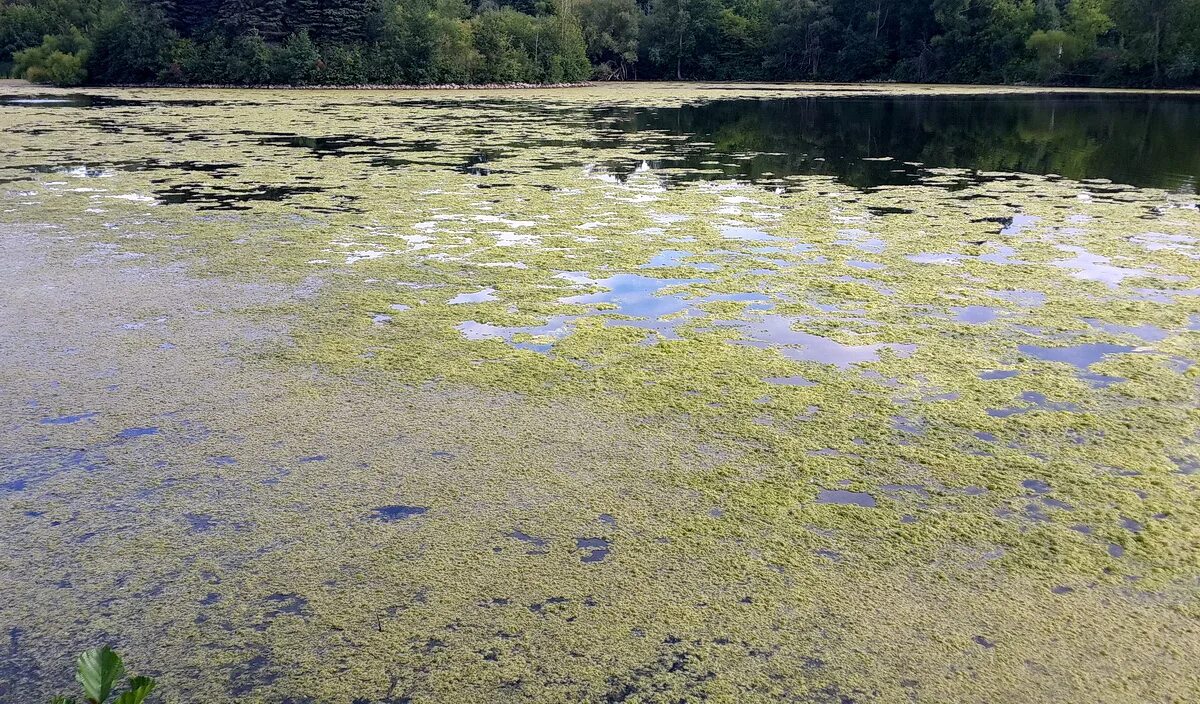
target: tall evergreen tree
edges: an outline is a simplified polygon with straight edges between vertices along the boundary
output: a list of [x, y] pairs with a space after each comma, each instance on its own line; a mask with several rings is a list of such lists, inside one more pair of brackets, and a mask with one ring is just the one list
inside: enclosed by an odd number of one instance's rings
[[286, 0], [223, 0], [219, 10], [220, 25], [233, 36], [255, 33], [266, 38], [279, 38], [285, 35], [283, 22], [287, 8]]
[[307, 29], [316, 40], [323, 41], [354, 42], [362, 39], [365, 33], [368, 18], [378, 10], [378, 6], [368, 0], [295, 0], [293, 12], [297, 27]]

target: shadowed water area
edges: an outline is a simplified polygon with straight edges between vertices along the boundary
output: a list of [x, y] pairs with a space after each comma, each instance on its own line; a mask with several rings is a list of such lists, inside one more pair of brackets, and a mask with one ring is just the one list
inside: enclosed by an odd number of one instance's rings
[[107, 642], [178, 702], [601, 702], [1188, 701], [1199, 696], [1200, 289], [1200, 100], [1189, 94], [1035, 92], [962, 88], [660, 84], [545, 91], [380, 92], [7, 89], [0, 102], [0, 548], [0, 702], [30, 702], [67, 688], [74, 653]]
[[[697, 169], [696, 178], [732, 177], [768, 182], [794, 174], [828, 174], [857, 189], [918, 182], [925, 167], [1056, 175], [1073, 179], [1106, 179], [1122, 184], [1194, 193], [1200, 176], [1200, 140], [1194, 127], [1200, 120], [1200, 96], [1170, 96], [1059, 95], [1009, 96], [913, 96], [732, 100], [662, 109], [628, 110], [619, 120], [620, 129], [631, 131], [661, 131], [688, 138], [676, 155], [653, 163]], [[1004, 178], [999, 174], [964, 174], [963, 184], [977, 178]], [[715, 153], [727, 157], [714, 164]]]

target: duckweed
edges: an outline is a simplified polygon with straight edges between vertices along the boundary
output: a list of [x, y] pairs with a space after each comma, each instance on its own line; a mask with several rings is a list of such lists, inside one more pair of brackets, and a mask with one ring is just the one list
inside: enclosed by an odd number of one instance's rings
[[63, 655], [106, 640], [138, 663], [180, 701], [345, 702], [1189, 701], [1197, 691], [1200, 515], [1196, 502], [1199, 425], [1200, 212], [1193, 194], [961, 168], [922, 167], [919, 183], [856, 190], [825, 174], [710, 180], [654, 163], [680, 136], [617, 131], [588, 119], [591, 106], [628, 110], [737, 96], [798, 94], [786, 86], [613, 87], [498, 93], [202, 92], [134, 90], [108, 108], [3, 107], [0, 268], [6, 317], [0, 525], [7, 536], [0, 606], [9, 642], [0, 700], [16, 702], [62, 688]]

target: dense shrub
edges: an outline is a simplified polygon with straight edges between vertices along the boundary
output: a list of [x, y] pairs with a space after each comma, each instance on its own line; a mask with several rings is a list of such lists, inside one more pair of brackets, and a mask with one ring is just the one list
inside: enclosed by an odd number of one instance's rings
[[155, 8], [122, 5], [106, 15], [92, 36], [91, 47], [87, 62], [88, 75], [95, 81], [109, 83], [138, 83], [151, 81], [161, 72], [175, 37], [163, 14]]
[[35, 83], [43, 83], [61, 86], [72, 86], [82, 84], [87, 76], [86, 65], [90, 44], [78, 30], [61, 35], [46, 35], [40, 45], [15, 52], [13, 56], [13, 74]]

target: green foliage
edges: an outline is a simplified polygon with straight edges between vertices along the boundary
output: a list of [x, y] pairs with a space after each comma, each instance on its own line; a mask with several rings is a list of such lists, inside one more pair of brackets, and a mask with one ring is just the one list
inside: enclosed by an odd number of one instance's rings
[[[25, 79], [35, 83], [52, 84], [58, 86], [73, 86], [82, 84], [86, 77], [83, 59], [80, 55], [54, 51], [39, 58], [36, 64], [28, 66], [23, 73]], [[17, 62], [18, 66], [26, 63], [26, 57], [18, 57]]]
[[256, 33], [236, 37], [231, 44], [226, 62], [229, 72], [225, 82], [232, 83], [263, 84], [269, 82], [272, 76], [272, 52], [262, 36]]
[[1073, 37], [1062, 30], [1037, 30], [1030, 37], [1026, 46], [1037, 55], [1040, 76], [1044, 79], [1054, 78], [1073, 62], [1078, 51]]
[[[295, 18], [299, 27], [307, 30], [320, 41], [355, 42], [363, 37], [373, 3], [362, 0], [291, 0], [287, 15]], [[269, 0], [279, 2], [282, 0]]]
[[87, 76], [84, 66], [89, 52], [90, 44], [77, 29], [64, 35], [46, 35], [39, 46], [19, 51], [13, 55], [14, 64], [13, 75], [33, 82], [63, 86], [72, 86], [81, 84]]
[[219, 22], [229, 34], [253, 34], [261, 36], [275, 38], [281, 35], [280, 28], [287, 9], [286, 0], [223, 0], [220, 7]]
[[542, 71], [534, 80], [552, 82], [573, 82], [585, 79], [590, 75], [592, 67], [588, 59], [581, 25], [575, 14], [566, 5], [567, 0], [558, 0], [555, 4], [555, 11], [553, 15], [541, 17], [541, 21], [548, 32], [548, 40], [543, 54], [537, 57], [542, 64]]
[[661, 75], [678, 79], [695, 77], [696, 69], [706, 62], [702, 59], [720, 14], [716, 0], [651, 0], [644, 28], [643, 41], [649, 49], [646, 53], [649, 63], [658, 69]]
[[105, 646], [86, 651], [79, 656], [77, 663], [76, 679], [83, 689], [88, 702], [101, 703], [107, 700], [117, 679], [125, 673], [121, 658], [110, 648]]
[[306, 31], [289, 35], [278, 49], [270, 63], [273, 81], [277, 83], [289, 83], [299, 85], [316, 83], [320, 74], [321, 60], [319, 52]]
[[480, 59], [474, 43], [471, 24], [466, 20], [439, 12], [430, 18], [430, 35], [432, 39], [430, 55], [430, 79], [435, 82], [468, 83], [472, 81], [476, 73]]
[[[966, 81], [1011, 83], [1021, 81], [1094, 85], [1195, 85], [1200, 79], [1200, 0], [0, 0], [0, 71], [49, 83], [140, 83], [158, 80], [183, 83], [266, 83], [307, 84], [475, 82], [552, 82], [599, 78]], [[54, 46], [78, 38], [79, 48]]]
[[536, 51], [536, 45], [540, 37], [533, 18], [508, 8], [487, 11], [475, 18], [474, 27], [475, 44], [481, 56], [481, 67], [479, 76], [482, 80], [492, 82], [513, 82], [533, 73], [533, 64], [530, 54], [526, 49], [526, 43]]
[[45, 36], [54, 32], [54, 28], [46, 12], [40, 7], [24, 4], [12, 4], [10, 5], [0, 5], [0, 63], [11, 64], [13, 52], [39, 45]]
[[159, 81], [170, 83], [185, 83], [189, 81], [189, 77], [194, 75], [201, 60], [201, 50], [195, 41], [188, 39], [182, 39], [173, 43], [170, 47], [165, 58], [166, 64], [159, 74]]
[[828, 4], [813, 0], [780, 0], [774, 19], [774, 25], [768, 38], [764, 61], [772, 74], [782, 78], [794, 79], [819, 78], [827, 71], [826, 61], [838, 29], [838, 23]]
[[93, 35], [92, 48], [87, 61], [88, 75], [98, 82], [113, 83], [133, 82], [140, 83], [153, 80], [160, 71], [175, 36], [164, 16], [157, 8], [121, 5], [106, 15]]
[[151, 678], [143, 676], [138, 676], [130, 678], [129, 685], [129, 689], [117, 698], [116, 704], [142, 704], [152, 692], [156, 685], [155, 681]]
[[469, 25], [462, 19], [469, 14], [462, 0], [412, 0], [404, 3], [393, 3], [383, 8], [372, 24], [372, 80], [379, 82], [400, 81], [414, 83], [445, 82], [469, 82], [477, 60]]
[[324, 47], [322, 52], [323, 62], [321, 77], [323, 83], [350, 85], [355, 84], [361, 84], [368, 81], [368, 69], [363, 51], [358, 45], [338, 43]]
[[[79, 656], [76, 665], [76, 678], [84, 693], [84, 701], [88, 704], [104, 704], [113, 693], [114, 687], [125, 673], [124, 665], [120, 656], [107, 646], [87, 650]], [[127, 690], [114, 700], [116, 704], [142, 704], [152, 692], [157, 684], [151, 677], [135, 676], [129, 679]], [[76, 699], [59, 695], [50, 700], [52, 704], [76, 704]]]
[[499, 82], [531, 81], [538, 82], [576, 81], [587, 77], [591, 70], [580, 26], [573, 16], [564, 12], [535, 17], [507, 8], [482, 12], [474, 20], [474, 40], [481, 59], [478, 77], [484, 81]]
[[597, 65], [599, 77], [628, 78], [630, 68], [638, 59], [639, 36], [642, 13], [635, 0], [584, 0], [577, 10], [585, 43], [588, 59]]

